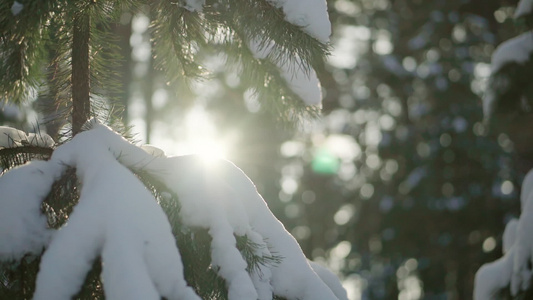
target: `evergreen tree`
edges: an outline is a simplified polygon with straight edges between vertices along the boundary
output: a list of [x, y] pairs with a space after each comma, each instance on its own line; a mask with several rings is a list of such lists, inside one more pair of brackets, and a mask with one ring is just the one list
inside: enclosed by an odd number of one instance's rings
[[[13, 237], [9, 232], [19, 219], [5, 218], [2, 230], [0, 280], [0, 297], [23, 299], [48, 295], [92, 299], [129, 294], [139, 297], [198, 299], [195, 293], [204, 299], [282, 299], [332, 299], [345, 297], [334, 286], [326, 287], [316, 274], [325, 274], [318, 265], [312, 268], [298, 254], [299, 249], [290, 236], [282, 242], [273, 232], [284, 229], [276, 221], [265, 227], [259, 224], [245, 230], [237, 228], [228, 236], [224, 224], [238, 222], [211, 215], [210, 227], [187, 219], [188, 195], [202, 193], [202, 186], [186, 185], [177, 193], [176, 182], [148, 166], [174, 164], [152, 150], [140, 151], [94, 118], [104, 121], [120, 130], [120, 120], [115, 115], [116, 99], [121, 95], [117, 67], [120, 63], [118, 44], [110, 29], [120, 27], [120, 19], [124, 14], [149, 11], [156, 69], [165, 73], [170, 83], [184, 78], [205, 78], [209, 73], [201, 64], [204, 53], [223, 53], [228, 64], [255, 93], [262, 106], [285, 124], [295, 124], [303, 118], [315, 116], [318, 110], [319, 89], [314, 69], [320, 66], [328, 49], [329, 23], [324, 1], [314, 1], [311, 9], [290, 1], [203, 1], [199, 0], [171, 1], [3, 1], [0, 5], [0, 65], [2, 100], [13, 103], [23, 103], [38, 95], [46, 100], [45, 113], [53, 112], [56, 120], [65, 120], [70, 129], [58, 144], [45, 134], [31, 138], [22, 132], [8, 135], [1, 151], [3, 175], [0, 179], [4, 192], [2, 204], [12, 209], [20, 202], [28, 201], [28, 216], [34, 216], [36, 228], [21, 225], [21, 232], [36, 230], [40, 237], [22, 235]], [[156, 216], [160, 206], [165, 211], [182, 258], [180, 262], [168, 261], [168, 266], [177, 266], [171, 276], [153, 274], [163, 269], [157, 251], [170, 251], [165, 241], [148, 233], [143, 243], [160, 250], [146, 254], [146, 266], [155, 286], [149, 289], [141, 278], [143, 270], [124, 273], [128, 280], [138, 280], [139, 285], [126, 290], [109, 277], [115, 263], [108, 260], [111, 244], [120, 243], [120, 238], [104, 242], [99, 249], [77, 248], [77, 243], [91, 243], [90, 238], [61, 245], [61, 240], [68, 241], [81, 220], [96, 220], [79, 204], [97, 203], [92, 193], [109, 192], [102, 205], [110, 205], [113, 191], [121, 188], [112, 184], [111, 174], [120, 175], [119, 182], [130, 183], [122, 188], [131, 196], [155, 200], [145, 204], [147, 215]], [[229, 198], [255, 197], [262, 204], [262, 198], [249, 193], [256, 188], [232, 165], [223, 166], [228, 174], [211, 175], [191, 158], [184, 158], [185, 168], [198, 180], [206, 180], [218, 187], [236, 184], [225, 197], [238, 212], [244, 208]], [[70, 244], [74, 250], [68, 257], [80, 255], [82, 267], [71, 261], [78, 269], [64, 270], [69, 259], [53, 260], [69, 249]], [[25, 191], [10, 186], [8, 182], [25, 177], [35, 181], [35, 187]], [[62, 285], [54, 290], [58, 277], [49, 273], [57, 262], [60, 274], [68, 281], [77, 283], [72, 286]], [[142, 219], [143, 215], [127, 215], [132, 212], [127, 202], [118, 210], [126, 220]], [[154, 225], [137, 228], [145, 234], [157, 226], [167, 226], [154, 219]], [[179, 280], [181, 262], [187, 283], [194, 291], [185, 288]], [[85, 264], [93, 265], [85, 280], [68, 272], [81, 272], [91, 266]], [[297, 273], [305, 276], [292, 283], [282, 277]], [[95, 165], [107, 170], [109, 174], [93, 175]], [[272, 217], [267, 213], [249, 220], [255, 222]], [[288, 272], [288, 264], [300, 264], [301, 268]], [[245, 269], [240, 270], [241, 263], [233, 264], [234, 260], [243, 261]], [[137, 268], [126, 261], [122, 267]], [[152, 192], [151, 196], [143, 195], [146, 188]], [[111, 205], [101, 213], [114, 211]], [[86, 261], [96, 253], [100, 258]], [[167, 285], [174, 276], [178, 282]], [[84, 250], [92, 253], [83, 258]], [[145, 185], [138, 188], [139, 179]], [[108, 186], [100, 189], [96, 183]], [[131, 249], [131, 254], [143, 250]], [[214, 208], [203, 207], [207, 212]]]

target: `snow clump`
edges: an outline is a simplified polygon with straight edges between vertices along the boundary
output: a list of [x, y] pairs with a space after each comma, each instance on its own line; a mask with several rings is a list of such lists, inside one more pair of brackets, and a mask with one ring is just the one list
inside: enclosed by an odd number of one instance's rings
[[[206, 228], [212, 238], [211, 255], [213, 267], [226, 282], [229, 300], [270, 300], [275, 295], [290, 299], [313, 300], [347, 300], [346, 293], [335, 276], [324, 268], [308, 261], [294, 238], [274, 216], [250, 179], [237, 167], [229, 161], [221, 160], [213, 166], [192, 155], [169, 157], [149, 147], [136, 147], [106, 126], [92, 122], [92, 128], [77, 135], [70, 141], [57, 148], [48, 162], [36, 161], [10, 171], [0, 178], [0, 188], [3, 192], [0, 198], [0, 259], [19, 258], [26, 253], [38, 253], [46, 246], [38, 274], [34, 299], [70, 299], [80, 288], [95, 259], [100, 256], [103, 264], [102, 277], [106, 299], [167, 299], [200, 300], [192, 288], [188, 287], [183, 275], [183, 264], [167, 217], [153, 196], [131, 170], [146, 172], [179, 197], [180, 217], [185, 226]], [[47, 195], [53, 182], [64, 174], [68, 166], [75, 168], [82, 187], [79, 200], [65, 225], [53, 233], [46, 225], [46, 220], [39, 210], [40, 204]], [[255, 255], [270, 257], [274, 254], [282, 258], [279, 263], [259, 266], [259, 271], [248, 271], [247, 263], [237, 248], [235, 236], [245, 236], [257, 246]]]

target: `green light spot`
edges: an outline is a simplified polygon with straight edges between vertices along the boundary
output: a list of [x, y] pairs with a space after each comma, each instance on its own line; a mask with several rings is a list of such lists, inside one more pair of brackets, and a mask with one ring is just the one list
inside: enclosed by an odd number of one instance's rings
[[327, 149], [322, 148], [322, 149], [317, 150], [315, 154], [311, 164], [312, 170], [316, 173], [320, 174], [329, 175], [336, 174], [339, 168], [340, 164], [339, 160], [332, 152]]

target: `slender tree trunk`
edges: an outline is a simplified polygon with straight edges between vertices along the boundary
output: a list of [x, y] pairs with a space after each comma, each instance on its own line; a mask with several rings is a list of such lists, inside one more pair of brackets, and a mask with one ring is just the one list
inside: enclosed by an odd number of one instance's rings
[[73, 31], [72, 60], [72, 134], [74, 135], [80, 132], [83, 125], [90, 117], [90, 80], [89, 57], [90, 23], [90, 16], [81, 12], [75, 17]]

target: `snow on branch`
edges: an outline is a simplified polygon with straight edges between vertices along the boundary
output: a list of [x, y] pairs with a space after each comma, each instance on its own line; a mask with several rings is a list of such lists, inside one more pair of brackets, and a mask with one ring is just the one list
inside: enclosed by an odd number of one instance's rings
[[272, 5], [277, 8], [282, 8], [286, 21], [295, 25], [302, 27], [302, 30], [324, 44], [328, 42], [331, 34], [331, 25], [327, 10], [327, 2], [324, 0], [266, 0]]
[[42, 200], [47, 196], [54, 181], [56, 173], [52, 165], [42, 161], [35, 161], [11, 170], [1, 177], [0, 184], [0, 261], [12, 260], [13, 259], [17, 260], [28, 253], [37, 255], [41, 253], [44, 247], [48, 245], [49, 241], [53, 234], [53, 231], [47, 228], [47, 222], [46, 218], [40, 211]]
[[505, 65], [513, 62], [521, 64], [529, 60], [530, 55], [533, 50], [533, 35], [531, 32], [527, 32], [508, 40], [503, 43], [497, 47], [492, 56], [491, 63], [491, 67], [492, 73], [496, 73], [499, 70]]
[[[107, 299], [158, 299], [162, 296], [168, 299], [200, 299], [184, 279], [184, 267], [167, 217], [152, 194], [132, 171], [144, 172], [162, 184], [179, 199], [179, 216], [185, 227], [206, 229], [211, 238], [211, 264], [218, 275], [225, 280], [230, 300], [251, 299], [267, 300], [279, 295], [287, 299], [318, 300], [347, 299], [346, 293], [335, 276], [324, 268], [308, 262], [298, 244], [271, 212], [252, 182], [239, 168], [227, 161], [222, 160], [214, 167], [209, 167], [195, 156], [166, 157], [160, 152], [150, 148], [146, 151], [132, 144], [105, 126], [93, 123], [93, 128], [77, 135], [70, 141], [58, 147], [48, 162], [34, 162], [8, 172], [0, 178], [0, 188], [8, 192], [0, 198], [0, 259], [19, 258], [27, 252], [38, 253], [43, 247], [47, 247], [41, 260], [34, 299], [70, 299], [80, 288], [96, 257], [102, 258], [102, 276], [105, 294]], [[40, 204], [47, 194], [54, 180], [60, 177], [68, 166], [73, 167], [82, 185], [79, 202], [74, 208], [66, 225], [53, 234], [46, 226], [46, 221], [39, 211]], [[264, 258], [281, 257], [279, 262], [250, 267], [238, 248], [236, 240], [243, 236], [255, 245], [253, 255]], [[34, 187], [24, 189], [20, 185], [13, 185], [14, 180]]]
[[520, 1], [514, 14], [514, 18], [518, 18], [526, 16], [532, 13], [533, 13], [533, 0], [520, 0]]
[[152, 195], [132, 172], [120, 164], [109, 150], [110, 145], [101, 142], [98, 129], [82, 133], [55, 150], [48, 164], [59, 166], [64, 169], [68, 166], [75, 167], [77, 176], [82, 183], [82, 187], [79, 202], [70, 216], [68, 222], [56, 234], [42, 258], [36, 284], [34, 299], [69, 299], [80, 289], [86, 275], [96, 257], [101, 256], [103, 267], [102, 276], [105, 287], [105, 295], [110, 299], [160, 299], [161, 295], [169, 299], [200, 299], [184, 281], [182, 261], [165, 214]]
[[[251, 297], [250, 282], [242, 271], [242, 262], [234, 254], [234, 241], [228, 234], [246, 235], [255, 242], [263, 245], [265, 240], [268, 246], [263, 248], [264, 254], [275, 253], [282, 257], [282, 261], [271, 268], [272, 278], [270, 279], [274, 294], [291, 299], [319, 300], [328, 299], [338, 299], [331, 290], [312, 269], [295, 239], [274, 216], [250, 179], [237, 167], [229, 161], [220, 160], [214, 169], [205, 165], [197, 156], [181, 156], [165, 158], [159, 157], [151, 157], [147, 153], [123, 140], [110, 149], [121, 154], [118, 158], [122, 163], [132, 168], [141, 168], [162, 182], [170, 189], [177, 194], [181, 205], [180, 215], [184, 223], [189, 226], [207, 227], [215, 242], [212, 248], [213, 261], [221, 270], [220, 275], [229, 283], [230, 299], [249, 299], [247, 298], [232, 298], [232, 290], [238, 292], [233, 288], [244, 289], [238, 293], [248, 293]], [[264, 288], [255, 280], [254, 284], [257, 290], [265, 292]], [[271, 299], [272, 295], [268, 294], [258, 299]], [[106, 135], [115, 134], [107, 130]], [[268, 282], [267, 276], [261, 284]]]
[[186, 9], [192, 12], [197, 11], [201, 12], [203, 8], [203, 5], [205, 5], [205, 0], [185, 0], [184, 7]]
[[516, 238], [514, 243], [515, 255], [513, 265], [513, 275], [511, 279], [511, 292], [514, 296], [519, 292], [528, 288], [530, 284], [531, 274], [531, 264], [533, 261], [533, 239], [531, 235], [533, 228], [533, 193], [530, 192], [533, 190], [533, 169], [526, 176], [522, 184], [521, 195], [521, 207], [522, 211], [518, 223], [516, 231]]
[[485, 264], [476, 272], [474, 288], [474, 300], [485, 300], [498, 299], [499, 293], [504, 289], [510, 285], [513, 272], [513, 265], [515, 257], [515, 248], [513, 245], [515, 241], [518, 220], [512, 219], [506, 226], [503, 241], [503, 257], [493, 262]]
[[5, 147], [13, 147], [20, 146], [23, 142], [27, 142], [28, 138], [25, 132], [22, 131], [11, 127], [4, 126], [0, 126], [0, 147], [4, 148]]
[[[315, 71], [311, 66], [305, 65], [299, 57], [295, 57], [295, 61], [276, 61], [276, 64], [283, 78], [287, 83], [288, 87], [308, 105], [320, 105], [322, 99], [321, 86]], [[264, 45], [257, 41], [250, 41], [248, 47], [256, 59], [267, 59], [272, 52], [274, 45], [274, 41], [267, 45]]]
[[[486, 119], [488, 119], [494, 114], [497, 109], [498, 103], [501, 100], [511, 102], [518, 99], [500, 99], [502, 94], [509, 89], [511, 79], [507, 73], [509, 66], [521, 67], [523, 70], [527, 62], [529, 62], [533, 53], [533, 35], [531, 32], [527, 32], [508, 40], [498, 46], [492, 55], [491, 64], [491, 83], [488, 88], [487, 92], [483, 99], [483, 112]], [[514, 78], [514, 80], [527, 80], [527, 76], [526, 78]]]
[[42, 147], [52, 147], [56, 144], [49, 135], [45, 133], [26, 133], [20, 130], [11, 127], [5, 126], [0, 126], [0, 148], [11, 148], [20, 146], [25, 145], [30, 145]]
[[483, 265], [476, 274], [474, 293], [474, 300], [489, 299], [499, 299], [498, 293], [505, 288], [510, 287], [511, 294], [515, 296], [521, 292], [527, 290], [530, 286], [531, 279], [533, 274], [531, 268], [533, 261], [533, 237], [530, 235], [533, 230], [533, 169], [526, 176], [522, 184], [521, 197], [521, 205], [522, 211], [519, 219], [510, 221], [506, 227], [503, 238], [503, 243], [504, 256], [496, 261]]
[[[267, 2], [273, 6], [282, 10], [286, 21], [301, 28], [301, 30], [317, 40], [323, 44], [328, 44], [331, 33], [331, 25], [328, 14], [327, 8], [327, 4], [325, 0], [267, 0]], [[277, 66], [283, 79], [287, 82], [288, 87], [308, 105], [320, 105], [322, 98], [320, 83], [316, 75], [316, 71], [297, 55], [291, 60], [281, 60], [271, 59]], [[260, 42], [252, 40], [248, 42], [248, 47], [256, 59], [266, 59], [271, 55], [276, 45], [272, 40], [266, 46]]]

